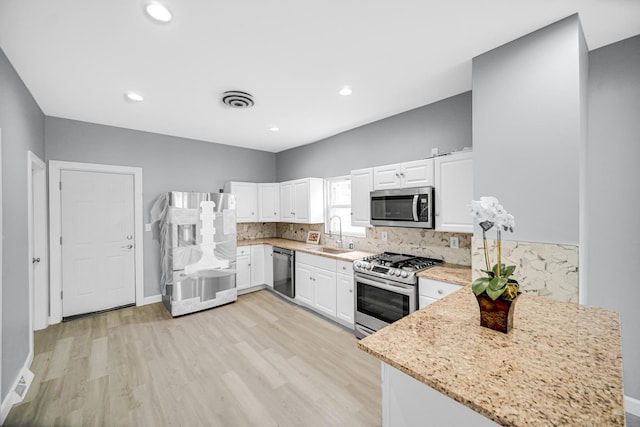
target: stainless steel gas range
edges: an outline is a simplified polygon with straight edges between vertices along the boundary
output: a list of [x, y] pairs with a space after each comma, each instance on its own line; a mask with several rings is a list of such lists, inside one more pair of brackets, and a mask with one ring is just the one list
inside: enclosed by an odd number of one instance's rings
[[394, 253], [385, 252], [353, 262], [356, 294], [355, 301], [355, 335], [359, 338], [363, 338], [413, 312], [417, 309], [418, 299], [418, 272], [434, 266], [442, 262], [441, 260]]

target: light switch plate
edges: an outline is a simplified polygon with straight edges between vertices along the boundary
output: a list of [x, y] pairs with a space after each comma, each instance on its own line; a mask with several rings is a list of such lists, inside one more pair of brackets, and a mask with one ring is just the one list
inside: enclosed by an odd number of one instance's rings
[[145, 231], [149, 232], [153, 230], [152, 229], [151, 224], [145, 224]]
[[383, 241], [387, 241], [388, 237], [387, 232], [381, 232], [381, 240]]
[[457, 237], [450, 237], [450, 248], [459, 248], [459, 238]]

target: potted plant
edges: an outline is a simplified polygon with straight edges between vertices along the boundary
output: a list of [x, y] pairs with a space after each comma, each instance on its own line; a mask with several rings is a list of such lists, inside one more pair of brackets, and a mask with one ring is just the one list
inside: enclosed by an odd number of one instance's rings
[[[481, 271], [487, 275], [477, 278], [472, 284], [472, 289], [479, 303], [481, 319], [481, 325], [498, 331], [506, 333], [513, 327], [513, 308], [516, 298], [520, 295], [518, 282], [511, 277], [517, 268], [513, 265], [507, 266], [501, 262], [501, 231], [513, 231], [515, 224], [514, 217], [507, 212], [495, 197], [481, 197], [479, 201], [472, 201], [470, 208], [471, 213], [478, 222], [482, 230], [483, 236], [484, 255], [487, 269]], [[486, 234], [485, 233], [495, 226], [497, 231], [496, 247], [497, 251], [497, 262], [492, 268]]]

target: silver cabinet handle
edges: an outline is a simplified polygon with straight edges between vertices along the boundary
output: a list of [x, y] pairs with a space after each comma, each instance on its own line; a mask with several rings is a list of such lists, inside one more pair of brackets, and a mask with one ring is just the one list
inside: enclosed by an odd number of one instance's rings
[[442, 295], [443, 294], [443, 290], [441, 289], [439, 289], [437, 290], [438, 294]]
[[131, 240], [133, 239], [133, 235], [127, 235], [126, 238], [127, 240]]

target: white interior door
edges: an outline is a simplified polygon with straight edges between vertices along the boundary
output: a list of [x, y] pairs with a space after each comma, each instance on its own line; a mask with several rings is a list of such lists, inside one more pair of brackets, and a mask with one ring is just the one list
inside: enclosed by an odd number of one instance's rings
[[66, 317], [103, 310], [135, 303], [135, 265], [134, 250], [135, 244], [134, 221], [134, 177], [130, 174], [61, 170], [61, 225], [62, 247], [62, 316]]
[[28, 261], [31, 267], [30, 281], [30, 294], [32, 298], [31, 314], [32, 318], [32, 330], [39, 330], [48, 327], [49, 307], [49, 285], [48, 274], [49, 270], [48, 257], [47, 232], [46, 177], [46, 166], [44, 162], [29, 150], [28, 159], [30, 179], [29, 221], [29, 235], [30, 241]]

